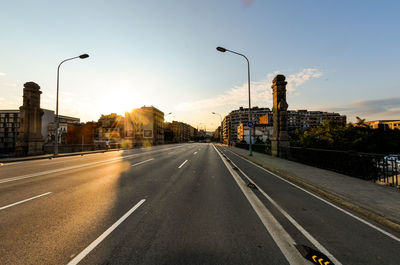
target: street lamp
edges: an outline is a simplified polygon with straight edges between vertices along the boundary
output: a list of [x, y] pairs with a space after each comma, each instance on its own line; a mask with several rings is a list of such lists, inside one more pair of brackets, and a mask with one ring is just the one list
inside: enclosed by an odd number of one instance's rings
[[220, 126], [221, 130], [220, 135], [220, 142], [222, 143], [223, 142], [222, 137], [222, 126], [223, 128], [222, 123], [222, 115], [218, 113], [212, 112], [212, 114], [217, 115], [221, 116], [220, 117]]
[[87, 54], [82, 54], [82, 55], [70, 58], [64, 60], [58, 65], [57, 72], [57, 89], [56, 108], [56, 118], [55, 116], [56, 122], [55, 141], [54, 156], [57, 156], [58, 154], [58, 138], [59, 120], [58, 110], [59, 100], [59, 71], [62, 64], [67, 61], [79, 58], [81, 59], [85, 59], [89, 57], [89, 55]]
[[[248, 92], [249, 110], [248, 119], [250, 123], [252, 120], [251, 111], [251, 107], [250, 88], [250, 66], [248, 58], [244, 55], [240, 53], [221, 47], [217, 47], [216, 49], [221, 52], [230, 52], [243, 57], [246, 59], [248, 67]], [[252, 145], [251, 132], [251, 128], [250, 126], [249, 133], [249, 156], [252, 156]]]

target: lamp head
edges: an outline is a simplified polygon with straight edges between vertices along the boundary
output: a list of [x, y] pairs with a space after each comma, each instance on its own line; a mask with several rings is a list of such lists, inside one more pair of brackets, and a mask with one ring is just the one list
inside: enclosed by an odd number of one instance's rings
[[83, 54], [79, 56], [80, 59], [84, 59], [89, 57], [89, 55], [87, 54]]
[[218, 46], [216, 49], [221, 52], [226, 52], [226, 49], [222, 47]]

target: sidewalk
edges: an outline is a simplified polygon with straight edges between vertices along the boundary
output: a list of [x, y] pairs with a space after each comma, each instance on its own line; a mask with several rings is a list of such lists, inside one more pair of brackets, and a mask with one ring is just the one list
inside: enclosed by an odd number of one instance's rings
[[248, 150], [235, 147], [230, 147], [224, 146], [235, 153], [293, 182], [336, 202], [345, 207], [350, 209], [394, 230], [400, 232], [400, 190], [392, 187], [388, 187], [376, 184], [372, 182], [359, 179], [334, 172], [283, 159], [260, 153], [254, 152], [252, 157], [249, 157]]
[[[0, 159], [0, 165], [4, 163], [5, 164], [6, 163], [17, 162], [34, 160], [45, 159], [53, 158], [55, 156], [52, 154], [47, 154], [43, 155], [33, 156], [22, 157], [18, 157], [6, 158]], [[109, 150], [104, 150], [86, 151], [82, 152], [64, 153], [59, 153], [57, 157], [63, 157], [81, 155], [109, 152], [114, 151], [123, 150], [121, 149], [107, 149]]]

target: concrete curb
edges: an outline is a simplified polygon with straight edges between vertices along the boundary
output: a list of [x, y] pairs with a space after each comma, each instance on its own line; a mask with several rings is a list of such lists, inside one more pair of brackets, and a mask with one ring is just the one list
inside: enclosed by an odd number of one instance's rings
[[382, 225], [395, 231], [400, 233], [400, 224], [394, 221], [390, 220], [379, 214], [348, 201], [335, 194], [331, 192], [325, 191], [318, 187], [292, 176], [268, 166], [265, 165], [253, 159], [238, 153], [230, 149], [231, 151], [240, 156], [266, 169], [306, 189], [313, 192], [318, 194], [348, 209], [366, 217]]

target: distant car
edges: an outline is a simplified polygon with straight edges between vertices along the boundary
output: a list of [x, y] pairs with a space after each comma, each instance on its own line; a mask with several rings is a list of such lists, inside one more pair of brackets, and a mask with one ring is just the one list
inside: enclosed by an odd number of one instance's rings
[[384, 156], [383, 161], [381, 162], [379, 167], [384, 170], [391, 171], [400, 171], [400, 155], [396, 154], [392, 154], [390, 155]]

